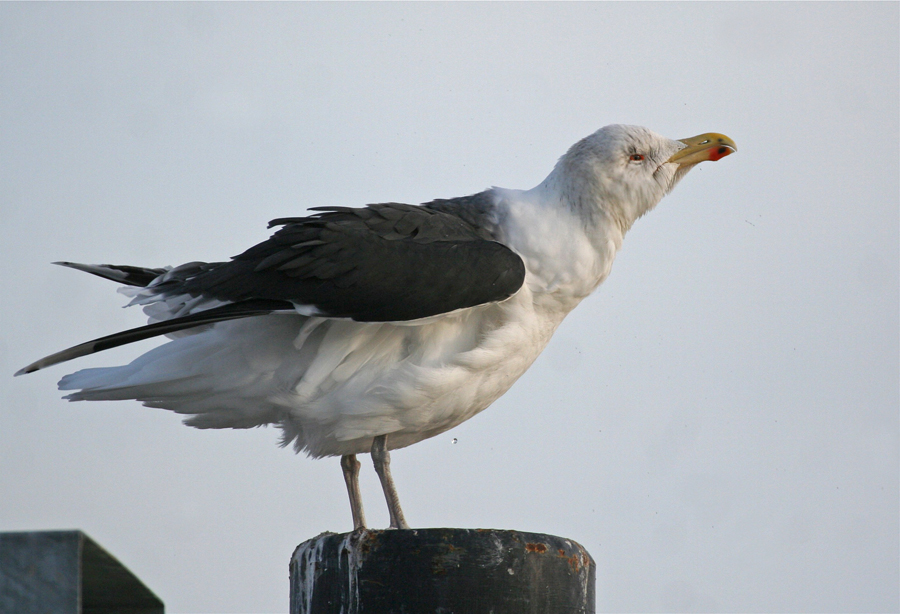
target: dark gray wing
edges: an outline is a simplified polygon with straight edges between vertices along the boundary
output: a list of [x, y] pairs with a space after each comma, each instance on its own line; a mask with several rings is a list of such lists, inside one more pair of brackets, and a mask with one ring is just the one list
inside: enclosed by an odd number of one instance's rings
[[140, 340], [221, 321], [294, 310], [294, 305], [304, 305], [318, 315], [374, 322], [414, 320], [508, 298], [520, 289], [526, 272], [521, 257], [494, 240], [486, 224], [479, 224], [474, 209], [462, 217], [453, 213], [455, 206], [466, 204], [470, 198], [453, 201], [435, 201], [423, 207], [392, 203], [373, 205], [360, 209], [330, 207], [311, 217], [274, 219], [269, 226], [284, 226], [269, 239], [225, 263], [190, 263], [172, 270], [113, 265], [87, 265], [65, 262], [56, 263], [126, 284], [153, 287], [160, 295], [185, 293], [228, 301], [226, 305], [95, 339], [41, 359], [20, 370], [16, 375], [29, 373], [54, 364]]
[[507, 247], [493, 240], [489, 232], [452, 214], [423, 207], [388, 202], [359, 209], [323, 207], [312, 217], [276, 219], [270, 225], [284, 225], [270, 239], [233, 258], [231, 262], [212, 264], [188, 279], [172, 280], [174, 290], [233, 302], [255, 299], [287, 301], [309, 307], [312, 314], [373, 322], [414, 320], [508, 298], [521, 288], [526, 271], [522, 259]]

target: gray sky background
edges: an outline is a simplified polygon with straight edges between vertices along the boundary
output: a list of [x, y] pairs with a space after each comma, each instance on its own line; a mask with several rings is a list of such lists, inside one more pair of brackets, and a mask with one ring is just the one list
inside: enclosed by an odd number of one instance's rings
[[[268, 219], [302, 214], [308, 206], [423, 201], [472, 193], [493, 185], [528, 189], [542, 180], [570, 144], [607, 123], [639, 123], [675, 139], [715, 130], [736, 139], [737, 155], [696, 168], [660, 206], [631, 230], [609, 280], [569, 317], [533, 368], [493, 407], [453, 431], [394, 454], [393, 465], [407, 517], [414, 526], [509, 528], [562, 535], [582, 543], [598, 562], [598, 611], [888, 612], [898, 610], [898, 398], [898, 261], [898, 141], [898, 4], [0, 4], [0, 288], [0, 530], [81, 528], [125, 563], [165, 601], [169, 612], [287, 612], [288, 561], [295, 545], [321, 532], [352, 528], [338, 460], [312, 461], [278, 448], [276, 430], [200, 431], [183, 427], [176, 415], [130, 403], [66, 404], [55, 381], [77, 368], [125, 363], [154, 344], [149, 341], [13, 380], [12, 372], [42, 355], [144, 322], [138, 309], [123, 310], [114, 284], [49, 264], [57, 260], [154, 266], [228, 258], [268, 236]], [[363, 492], [371, 525], [388, 524], [377, 478], [364, 457]]]

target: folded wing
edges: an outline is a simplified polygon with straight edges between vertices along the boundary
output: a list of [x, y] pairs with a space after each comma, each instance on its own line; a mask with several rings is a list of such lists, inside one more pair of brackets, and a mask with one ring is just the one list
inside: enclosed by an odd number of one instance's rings
[[274, 219], [269, 226], [282, 226], [272, 237], [224, 263], [193, 263], [171, 270], [109, 265], [61, 264], [131, 285], [147, 287], [141, 292], [160, 302], [177, 296], [202, 297], [220, 305], [80, 344], [32, 363], [15, 374], [20, 375], [75, 358], [139, 340], [226, 320], [295, 310], [303, 314], [368, 322], [398, 322], [422, 319], [486, 303], [502, 301], [516, 293], [524, 281], [526, 267], [519, 256], [493, 238], [488, 231], [447, 212], [397, 203], [384, 203], [360, 209], [329, 207], [310, 217]]

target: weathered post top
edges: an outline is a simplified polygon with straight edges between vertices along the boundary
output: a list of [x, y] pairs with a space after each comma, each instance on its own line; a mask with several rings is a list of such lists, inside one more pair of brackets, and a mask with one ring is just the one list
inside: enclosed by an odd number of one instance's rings
[[395, 613], [488, 614], [589, 614], [595, 611], [595, 564], [588, 552], [578, 543], [556, 536], [507, 530], [441, 528], [405, 530], [363, 530], [342, 534], [325, 533], [298, 546], [291, 560], [291, 614], [390, 614]]

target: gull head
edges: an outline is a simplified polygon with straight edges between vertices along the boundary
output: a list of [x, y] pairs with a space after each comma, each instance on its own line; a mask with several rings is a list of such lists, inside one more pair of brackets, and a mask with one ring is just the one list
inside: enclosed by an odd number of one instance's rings
[[542, 185], [558, 191], [561, 199], [581, 213], [591, 215], [599, 212], [612, 219], [626, 232], [635, 220], [654, 208], [691, 168], [702, 161], [716, 161], [736, 151], [736, 144], [729, 137], [716, 133], [706, 133], [689, 138], [673, 140], [640, 126], [620, 125], [608, 125], [573, 145], [559, 161], [551, 174]]

